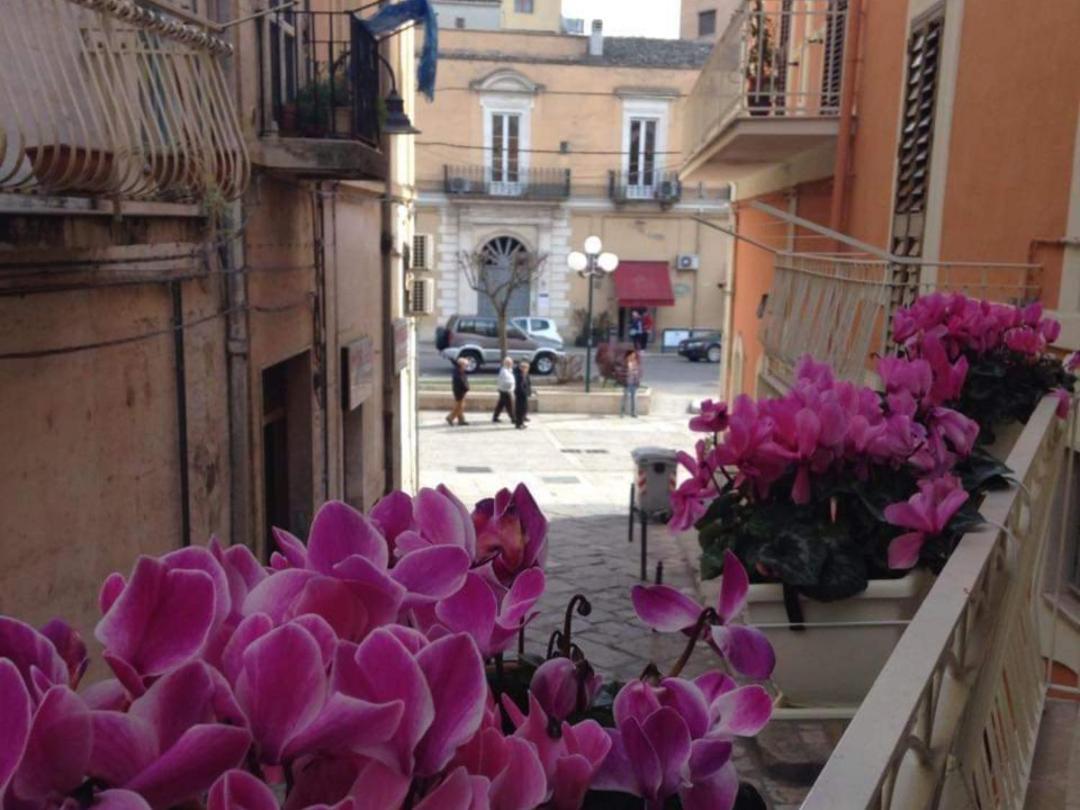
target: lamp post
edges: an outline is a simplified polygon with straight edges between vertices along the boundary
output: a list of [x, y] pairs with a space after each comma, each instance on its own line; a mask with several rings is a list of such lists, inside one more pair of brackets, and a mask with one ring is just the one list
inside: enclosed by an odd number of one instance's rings
[[593, 344], [593, 330], [592, 325], [595, 278], [612, 274], [618, 266], [619, 261], [616, 254], [602, 251], [602, 243], [600, 238], [594, 235], [587, 238], [584, 243], [584, 252], [576, 251], [570, 253], [568, 257], [568, 266], [588, 281], [588, 294], [586, 328], [586, 340], [587, 352], [586, 356], [585, 389], [586, 393], [591, 392], [591, 371]]

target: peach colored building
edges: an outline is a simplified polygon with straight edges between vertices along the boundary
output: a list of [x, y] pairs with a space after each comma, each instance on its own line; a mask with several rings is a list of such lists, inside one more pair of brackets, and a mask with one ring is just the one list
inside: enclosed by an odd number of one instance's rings
[[[470, 288], [461, 267], [461, 255], [509, 238], [515, 246], [546, 256], [543, 274], [512, 305], [514, 315], [531, 314], [553, 320], [568, 342], [582, 333], [588, 287], [566, 264], [566, 257], [594, 233], [626, 263], [612, 278], [597, 282], [595, 314], [618, 331], [632, 307], [653, 312], [656, 339], [673, 340], [680, 330], [720, 328], [730, 238], [700, 221], [727, 223], [728, 214], [726, 183], [681, 183], [675, 173], [682, 160], [682, 108], [709, 46], [685, 41], [604, 36], [597, 20], [588, 36], [517, 30], [481, 31], [443, 29], [440, 33], [439, 89], [434, 104], [418, 101], [416, 249], [414, 253], [414, 284], [430, 290], [429, 315], [419, 321], [423, 340], [452, 314], [486, 314], [486, 301]], [[656, 289], [643, 298], [630, 296], [621, 279], [647, 273]]]
[[681, 0], [680, 11], [680, 38], [686, 40], [694, 40], [714, 42], [725, 29], [732, 14], [739, 4], [739, 0]]
[[[93, 66], [125, 45], [107, 4], [41, 3], [42, 18], [27, 26], [18, 64], [39, 66], [35, 75], [7, 64], [0, 81], [22, 104], [0, 108], [0, 344], [0, 530], [0, 612], [41, 622], [59, 614], [75, 618], [87, 639], [97, 616], [96, 587], [109, 572], [129, 569], [138, 553], [159, 553], [217, 536], [224, 542], [245, 543], [267, 559], [271, 523], [303, 533], [320, 503], [335, 497], [366, 508], [390, 488], [415, 486], [413, 325], [405, 310], [403, 255], [411, 242], [412, 138], [380, 133], [377, 111], [391, 81], [375, 55], [381, 47], [412, 112], [414, 33], [410, 30], [378, 43], [340, 10], [351, 4], [322, 0], [219, 30], [215, 22], [247, 17], [265, 6], [250, 0], [188, 0], [156, 6], [184, 29], [150, 29], [151, 19], [125, 18], [122, 28], [143, 26], [158, 55], [162, 84], [142, 88], [149, 103], [137, 108]], [[79, 54], [80, 31], [99, 45], [92, 55]], [[355, 84], [345, 79], [351, 58], [362, 60]], [[202, 82], [197, 91], [184, 85], [194, 65]], [[69, 89], [53, 81], [65, 70]]]
[[[793, 361], [806, 350], [833, 361], [847, 376], [865, 377], [870, 353], [881, 349], [888, 316], [897, 303], [922, 290], [961, 289], [996, 300], [1040, 301], [1064, 323], [1057, 349], [1080, 349], [1080, 126], [1080, 4], [1066, 0], [1020, 5], [1003, 0], [807, 0], [745, 0], [720, 37], [685, 106], [683, 180], [733, 183], [733, 228], [738, 232], [730, 285], [726, 394], [767, 393], [786, 388]], [[1080, 670], [1079, 604], [1067, 594], [1058, 625], [1057, 659], [1074, 672]], [[1074, 538], [1066, 548], [1068, 575], [1080, 583]], [[800, 311], [819, 314], [799, 324], [784, 318], [797, 300]]]

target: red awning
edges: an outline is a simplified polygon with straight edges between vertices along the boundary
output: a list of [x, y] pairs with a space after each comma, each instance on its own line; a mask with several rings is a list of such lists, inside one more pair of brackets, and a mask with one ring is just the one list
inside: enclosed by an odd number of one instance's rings
[[672, 306], [675, 302], [668, 263], [651, 261], [621, 261], [614, 274], [614, 278], [617, 297], [620, 307], [647, 307]]

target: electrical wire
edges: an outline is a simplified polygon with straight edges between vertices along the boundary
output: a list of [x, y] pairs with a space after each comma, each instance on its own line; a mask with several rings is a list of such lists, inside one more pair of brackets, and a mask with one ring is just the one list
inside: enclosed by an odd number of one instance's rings
[[[630, 151], [590, 150], [578, 150], [564, 151], [560, 149], [533, 149], [519, 148], [518, 152], [523, 153], [569, 155], [597, 155], [618, 156], [630, 154]], [[415, 146], [433, 146], [467, 150], [493, 151], [491, 147], [467, 144], [460, 144], [442, 141], [416, 141]], [[660, 155], [678, 155], [682, 154], [681, 150], [669, 150], [667, 151], [654, 151], [653, 154]]]
[[195, 319], [152, 331], [109, 340], [29, 351], [0, 353], [0, 361], [11, 360], [39, 359], [125, 345], [151, 339], [180, 331], [184, 331], [219, 318], [242, 311], [252, 311], [260, 313], [274, 313], [286, 311], [310, 304], [314, 297], [314, 293], [308, 293], [301, 300], [281, 305], [249, 305], [227, 308]]

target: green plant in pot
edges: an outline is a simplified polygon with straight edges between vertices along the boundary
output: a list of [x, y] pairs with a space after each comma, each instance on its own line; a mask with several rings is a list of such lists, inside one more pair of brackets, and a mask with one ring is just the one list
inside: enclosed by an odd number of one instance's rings
[[327, 135], [348, 135], [351, 129], [352, 89], [344, 70], [339, 68], [333, 71], [330, 77], [316, 80], [301, 88], [296, 97], [296, 126], [302, 136], [309, 137], [323, 137]]

